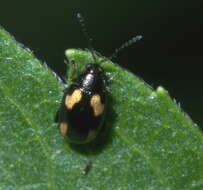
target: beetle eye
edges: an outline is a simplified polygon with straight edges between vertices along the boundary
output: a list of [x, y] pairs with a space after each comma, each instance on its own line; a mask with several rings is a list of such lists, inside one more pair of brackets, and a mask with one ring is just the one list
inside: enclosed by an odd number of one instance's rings
[[103, 70], [100, 66], [98, 69], [99, 73], [103, 73]]

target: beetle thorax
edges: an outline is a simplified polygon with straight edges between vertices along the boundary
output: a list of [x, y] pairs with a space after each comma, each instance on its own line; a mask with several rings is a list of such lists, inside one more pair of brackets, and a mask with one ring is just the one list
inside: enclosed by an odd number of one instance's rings
[[88, 73], [84, 78], [84, 80], [82, 82], [82, 86], [86, 88], [88, 88], [92, 87], [93, 83], [94, 85], [95, 79], [95, 78], [93, 74], [92, 73]]

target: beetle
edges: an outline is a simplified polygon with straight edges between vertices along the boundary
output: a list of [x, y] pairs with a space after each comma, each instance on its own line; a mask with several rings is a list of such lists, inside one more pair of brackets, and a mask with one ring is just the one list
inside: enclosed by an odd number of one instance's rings
[[59, 127], [62, 135], [68, 138], [70, 142], [82, 144], [89, 142], [96, 137], [97, 133], [101, 127], [104, 119], [106, 96], [106, 90], [105, 86], [106, 80], [103, 68], [97, 63], [90, 63], [86, 65], [86, 66], [84, 71], [74, 80], [73, 84], [64, 90], [64, 95], [62, 101], [61, 106], [58, 117], [59, 123]]
[[[57, 115], [57, 121], [59, 124], [59, 128], [62, 135], [69, 140], [69, 142], [77, 144], [85, 144], [90, 142], [96, 137], [102, 126], [104, 122], [105, 118], [106, 106], [107, 82], [107, 78], [104, 70], [101, 65], [101, 64], [108, 59], [104, 59], [101, 61], [96, 61], [96, 55], [90, 43], [90, 50], [93, 58], [93, 61], [85, 66], [85, 69], [74, 79], [72, 84], [65, 89], [60, 108]], [[126, 47], [139, 40], [143, 37], [137, 36], [124, 43], [120, 48], [116, 49], [114, 53], [109, 59], [109, 60], [116, 56], [117, 53]], [[79, 13], [77, 16], [79, 20], [83, 30], [85, 37], [90, 41], [90, 39], [84, 27], [84, 21], [81, 15]]]

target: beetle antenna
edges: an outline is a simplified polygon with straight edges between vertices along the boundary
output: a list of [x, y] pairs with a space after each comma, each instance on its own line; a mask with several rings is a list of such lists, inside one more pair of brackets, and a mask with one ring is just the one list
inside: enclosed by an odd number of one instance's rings
[[83, 34], [86, 39], [88, 43], [88, 47], [90, 51], [95, 62], [96, 62], [96, 59], [94, 51], [92, 44], [92, 40], [93, 42], [92, 38], [90, 38], [86, 28], [85, 21], [82, 15], [80, 14], [82, 13], [77, 13], [77, 17], [81, 27]]
[[114, 53], [108, 58], [111, 60], [117, 56], [117, 54], [127, 47], [131, 46], [133, 44], [142, 39], [142, 37], [143, 36], [139, 35], [135, 37], [134, 37], [121, 45], [119, 48], [115, 49]]

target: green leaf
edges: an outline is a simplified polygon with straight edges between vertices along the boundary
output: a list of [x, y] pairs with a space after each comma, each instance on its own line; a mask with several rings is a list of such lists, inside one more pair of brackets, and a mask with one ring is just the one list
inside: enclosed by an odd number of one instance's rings
[[[54, 118], [61, 102], [63, 85], [50, 70], [45, 67], [27, 50], [22, 48], [8, 33], [1, 29], [0, 34], [0, 158], [0, 190], [25, 189], [29, 190], [38, 189], [81, 189], [85, 190], [96, 189], [110, 190], [114, 189], [127, 190], [199, 190], [203, 189], [203, 137], [199, 129], [170, 97], [167, 92], [161, 86], [154, 90], [141, 80], [129, 72], [108, 61], [102, 64], [108, 77], [113, 79], [109, 84], [108, 101], [108, 108], [103, 129], [95, 141], [87, 145], [72, 145], [65, 141], [54, 122]], [[80, 50], [72, 49], [65, 52], [69, 59], [74, 59], [81, 70], [85, 64], [92, 61], [91, 53]]]

